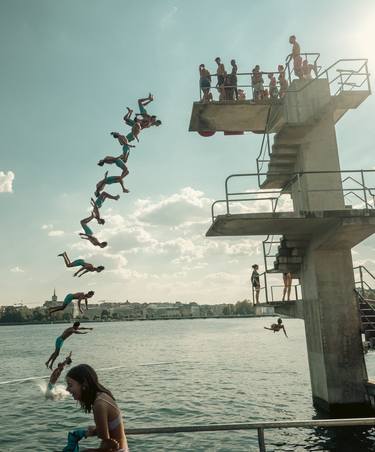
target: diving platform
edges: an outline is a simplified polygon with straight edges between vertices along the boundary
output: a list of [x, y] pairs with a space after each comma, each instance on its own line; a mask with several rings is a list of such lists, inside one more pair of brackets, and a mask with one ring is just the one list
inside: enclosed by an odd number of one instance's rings
[[303, 234], [311, 237], [331, 232], [333, 236], [330, 239], [331, 246], [345, 245], [351, 247], [355, 246], [375, 232], [375, 210], [356, 209], [334, 210], [307, 212], [301, 213], [287, 212], [254, 213], [223, 215], [218, 215], [206, 233], [206, 237], [231, 236], [248, 236], [273, 235], [283, 235], [287, 236], [300, 234], [303, 230]]
[[[313, 124], [316, 116], [321, 114], [322, 109], [330, 107], [335, 124], [349, 109], [356, 109], [370, 94], [370, 90], [350, 91], [343, 91], [336, 95], [329, 95], [329, 82], [325, 79], [315, 79], [310, 81], [300, 80], [294, 80], [283, 99], [268, 99], [257, 101], [248, 100], [236, 101], [193, 102], [189, 131], [198, 132], [230, 132], [277, 133], [287, 126], [295, 127], [297, 123], [303, 135], [303, 129]], [[285, 131], [287, 135], [291, 135], [289, 131]], [[330, 102], [326, 103], [328, 98]]]

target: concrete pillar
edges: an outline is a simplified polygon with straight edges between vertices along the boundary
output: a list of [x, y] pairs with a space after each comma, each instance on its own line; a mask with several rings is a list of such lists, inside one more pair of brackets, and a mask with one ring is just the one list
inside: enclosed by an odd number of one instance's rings
[[366, 390], [367, 375], [360, 332], [360, 323], [359, 312], [354, 292], [354, 281], [352, 267], [352, 259], [350, 249], [314, 249], [314, 241], [307, 250], [301, 272], [302, 292], [307, 345], [313, 401], [316, 406], [339, 416], [353, 416], [357, 413], [362, 414], [367, 413], [369, 401]]

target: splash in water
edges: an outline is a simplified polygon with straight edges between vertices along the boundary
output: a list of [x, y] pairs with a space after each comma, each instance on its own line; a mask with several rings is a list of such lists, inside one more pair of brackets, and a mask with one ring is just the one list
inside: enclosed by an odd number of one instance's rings
[[45, 381], [41, 381], [36, 384], [47, 399], [57, 400], [61, 400], [67, 398], [70, 394], [66, 391], [65, 386], [61, 384], [57, 384], [51, 389], [48, 388], [48, 383]]

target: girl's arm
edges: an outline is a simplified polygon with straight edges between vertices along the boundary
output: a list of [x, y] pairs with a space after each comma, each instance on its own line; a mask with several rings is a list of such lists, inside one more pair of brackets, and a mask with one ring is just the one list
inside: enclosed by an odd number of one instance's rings
[[108, 419], [107, 404], [101, 401], [95, 401], [93, 409], [94, 418], [96, 426], [96, 433], [98, 437], [102, 440], [101, 447], [105, 446], [105, 440], [109, 440], [110, 438], [108, 426]]

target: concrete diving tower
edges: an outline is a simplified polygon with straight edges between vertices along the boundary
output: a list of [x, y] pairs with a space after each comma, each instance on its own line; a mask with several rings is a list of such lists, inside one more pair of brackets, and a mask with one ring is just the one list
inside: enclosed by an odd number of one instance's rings
[[[368, 380], [361, 339], [359, 310], [355, 294], [351, 248], [375, 232], [375, 212], [372, 194], [364, 182], [364, 173], [358, 170], [361, 207], [354, 209], [346, 204], [335, 131], [335, 125], [348, 110], [357, 108], [371, 94], [366, 59], [363, 64], [357, 71], [348, 70], [342, 71], [335, 66], [330, 66], [338, 73], [339, 89], [331, 94], [333, 87], [328, 77], [311, 80], [293, 80], [283, 100], [258, 102], [246, 102], [194, 103], [190, 125], [190, 131], [246, 131], [275, 133], [272, 151], [264, 163], [268, 165], [264, 180], [260, 184], [260, 189], [275, 189], [290, 195], [292, 206], [290, 211], [277, 211], [231, 214], [227, 192], [227, 214], [213, 216], [213, 222], [206, 235], [210, 237], [225, 236], [248, 236], [280, 234], [285, 242], [293, 241], [300, 254], [282, 257], [280, 267], [275, 271], [296, 273], [297, 262], [301, 283], [306, 336], [313, 400], [316, 406], [335, 415], [348, 417], [367, 414], [371, 411], [366, 384]], [[363, 76], [363, 82], [353, 81], [356, 76]]]

